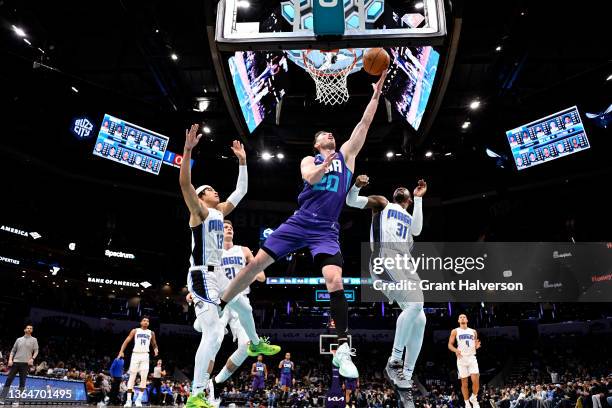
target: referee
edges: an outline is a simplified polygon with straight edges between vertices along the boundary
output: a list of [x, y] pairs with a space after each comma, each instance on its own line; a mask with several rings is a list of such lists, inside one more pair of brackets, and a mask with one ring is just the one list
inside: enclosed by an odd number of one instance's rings
[[10, 370], [3, 388], [0, 394], [0, 405], [4, 405], [7, 396], [11, 385], [18, 372], [19, 374], [19, 386], [20, 394], [25, 390], [26, 378], [30, 367], [34, 365], [34, 360], [38, 354], [38, 344], [37, 339], [32, 336], [33, 329], [33, 325], [27, 325], [24, 330], [24, 336], [17, 339], [10, 353], [8, 363]]

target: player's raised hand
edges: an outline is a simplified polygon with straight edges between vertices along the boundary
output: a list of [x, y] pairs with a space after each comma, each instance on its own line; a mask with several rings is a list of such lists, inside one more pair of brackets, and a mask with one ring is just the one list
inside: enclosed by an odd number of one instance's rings
[[383, 85], [385, 80], [387, 76], [387, 70], [384, 70], [379, 79], [375, 84], [372, 84], [374, 93], [375, 96], [379, 96], [382, 90]]
[[367, 186], [369, 183], [369, 177], [366, 175], [359, 175], [356, 179], [355, 185], [359, 188], [361, 188]]
[[232, 150], [235, 155], [239, 160], [240, 164], [242, 164], [246, 163], [246, 153], [243, 144], [236, 140], [234, 140], [231, 147]]
[[414, 189], [413, 194], [416, 197], [423, 197], [425, 194], [427, 190], [427, 183], [422, 179], [418, 181], [418, 184], [416, 188]]
[[198, 134], [199, 126], [198, 124], [193, 124], [190, 128], [189, 130], [186, 130], [186, 134], [185, 147], [186, 148], [190, 150], [194, 148], [198, 143], [200, 139], [202, 136], [202, 134]]

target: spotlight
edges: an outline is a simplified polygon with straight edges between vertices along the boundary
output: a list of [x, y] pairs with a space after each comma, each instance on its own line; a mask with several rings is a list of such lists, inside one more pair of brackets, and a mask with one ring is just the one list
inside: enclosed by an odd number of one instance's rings
[[386, 153], [386, 157], [389, 158], [393, 157], [394, 155], [395, 154], [391, 151], [390, 151]]
[[159, 33], [159, 29], [155, 29], [155, 33]]
[[499, 52], [500, 50], [501, 52], [502, 48], [501, 46], [497, 46], [495, 49], [495, 51]]
[[76, 243], [72, 242], [70, 244], [69, 242], [68, 248], [72, 251], [74, 251], [76, 248]]
[[26, 35], [25, 31], [21, 28], [14, 25], [12, 25], [13, 30], [18, 36], [22, 37], [26, 37]]
[[79, 91], [76, 87], [72, 86], [71, 89], [73, 92], [78, 93]]
[[261, 156], [263, 160], [267, 161], [271, 159], [273, 156], [268, 152], [263, 152]]
[[452, 152], [448, 152], [444, 154], [446, 155], [444, 156], [448, 156], [447, 157], [452, 155]]
[[178, 59], [178, 55], [174, 53], [171, 54], [171, 59], [175, 61], [179, 60]]
[[245, 0], [239, 0], [237, 3], [237, 7], [240, 8], [249, 8], [250, 6], [250, 2]]
[[433, 152], [432, 151], [428, 151], [425, 153], [425, 157], [429, 158], [433, 156]]
[[608, 76], [606, 80], [607, 81], [608, 81], [612, 80], [612, 74]]
[[23, 41], [30, 46], [32, 45], [31, 43], [27, 38], [23, 38]]
[[277, 158], [281, 160], [285, 158], [283, 157], [285, 157], [283, 153], [278, 153], [276, 156]]
[[423, 2], [418, 2], [414, 5], [415, 9], [421, 10], [419, 9], [423, 9], [424, 5]]
[[470, 121], [466, 121], [462, 124], [462, 128], [465, 129], [467, 129], [471, 124], [471, 122]]
[[210, 134], [211, 132], [211, 128], [207, 126], [204, 126], [203, 128], [203, 132], [207, 134]]
[[472, 110], [475, 110], [479, 108], [481, 103], [480, 102], [479, 100], [475, 100], [471, 102], [470, 105], [469, 105]]

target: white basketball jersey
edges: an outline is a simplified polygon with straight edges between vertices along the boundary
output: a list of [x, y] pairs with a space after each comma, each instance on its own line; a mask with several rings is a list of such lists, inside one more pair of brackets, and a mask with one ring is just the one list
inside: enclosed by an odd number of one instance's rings
[[[243, 247], [241, 246], [235, 245], [227, 250], [223, 249], [221, 262], [222, 272], [228, 280], [228, 284], [240, 271], [240, 270], [246, 266], [246, 257], [244, 256]], [[250, 293], [250, 288], [246, 288], [242, 293], [246, 294]]]
[[411, 232], [412, 222], [412, 216], [403, 208], [399, 204], [393, 203], [388, 203], [382, 211], [373, 215], [370, 236], [370, 241], [374, 243], [382, 243], [385, 248], [396, 248], [401, 252], [409, 252], [414, 242]]
[[136, 353], [145, 353], [143, 352], [149, 353], [151, 337], [152, 337], [152, 333], [150, 329], [144, 330], [140, 328], [136, 328], [136, 333], [134, 337], [134, 345], [133, 352]]
[[217, 266], [221, 264], [223, 245], [224, 228], [223, 223], [224, 218], [222, 212], [213, 208], [208, 208], [208, 216], [201, 224], [195, 227], [191, 227], [192, 233], [192, 252], [190, 260], [191, 267], [208, 265]]
[[476, 340], [475, 330], [469, 328], [463, 329], [459, 327], [456, 329], [457, 337], [456, 335], [457, 347], [463, 356], [469, 356], [476, 354], [475, 340]]

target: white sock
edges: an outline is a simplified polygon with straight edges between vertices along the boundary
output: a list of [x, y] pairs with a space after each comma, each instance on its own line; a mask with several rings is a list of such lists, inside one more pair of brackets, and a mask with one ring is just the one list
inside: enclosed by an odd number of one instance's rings
[[227, 305], [238, 314], [239, 320], [247, 335], [252, 345], [256, 345], [259, 344], [259, 338], [257, 334], [254, 319], [252, 313], [252, 308], [248, 299], [245, 295], [240, 295], [235, 298], [235, 301]]
[[402, 310], [396, 321], [396, 327], [393, 346], [391, 356], [392, 360], [401, 361], [403, 356], [404, 348], [407, 340], [406, 338], [410, 329], [409, 314], [406, 310]]
[[140, 393], [137, 394], [137, 398], [136, 399], [137, 401], [141, 401], [144, 393], [145, 392], [141, 390]]
[[232, 374], [233, 373], [229, 371], [225, 365], [220, 372], [216, 375], [214, 379], [217, 384], [219, 384], [225, 382]]
[[477, 395], [473, 393], [472, 394], [471, 398], [475, 399], [476, 401], [477, 399]]
[[130, 402], [131, 404], [132, 400], [132, 394], [133, 396], [132, 392], [127, 392], [127, 398], [126, 402]]
[[[207, 373], [202, 374], [204, 375], [194, 376], [194, 381], [192, 387], [192, 395], [197, 395], [202, 392], [203, 392], [207, 389], [209, 380], [210, 379], [210, 375], [211, 374]], [[196, 383], [196, 379], [197, 377], [197, 381]]]
[[404, 372], [407, 379], [411, 379], [414, 368], [422, 346], [426, 322], [426, 318], [422, 307], [422, 303], [413, 303], [406, 311], [411, 310], [411, 326], [407, 337], [406, 348], [406, 356], [404, 360]]

